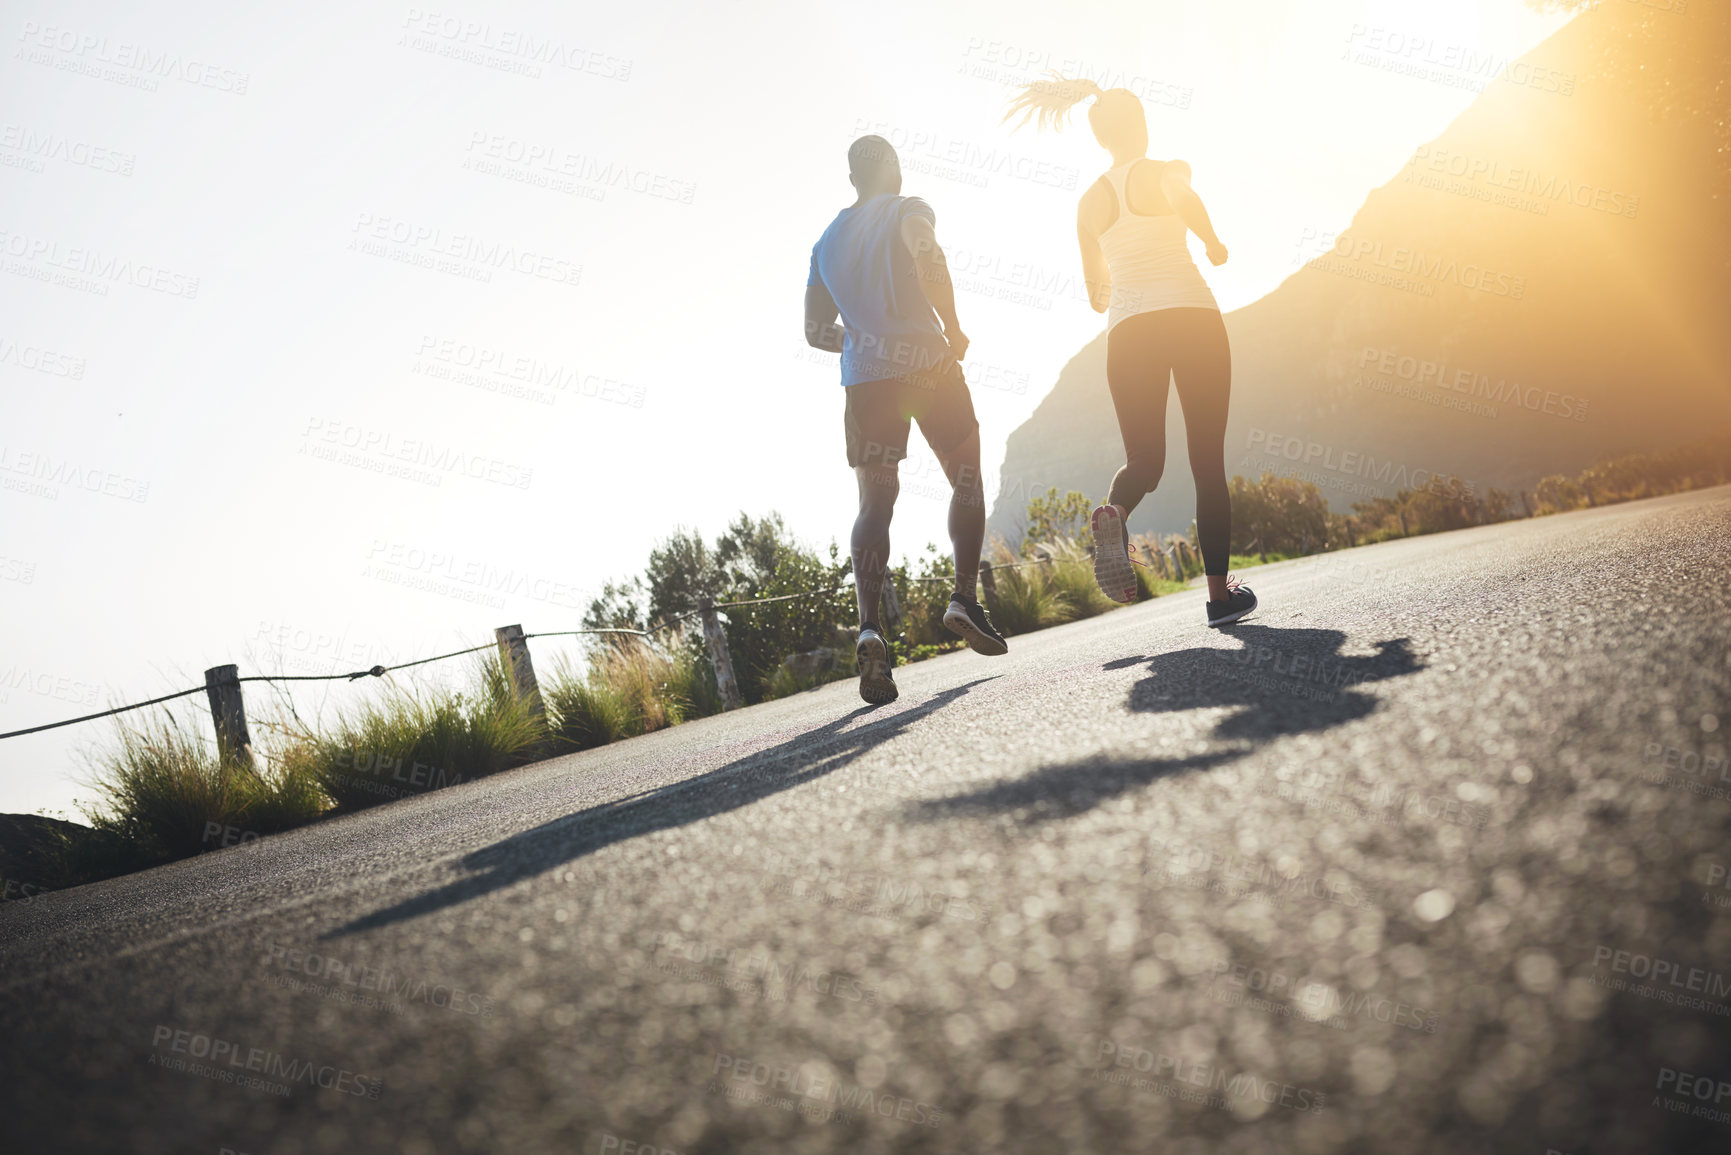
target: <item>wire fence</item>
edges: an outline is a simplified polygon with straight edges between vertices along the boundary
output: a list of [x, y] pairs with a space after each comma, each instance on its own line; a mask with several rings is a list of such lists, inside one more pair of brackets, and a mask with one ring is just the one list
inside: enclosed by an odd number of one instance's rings
[[[322, 675], [262, 674], [240, 676], [233, 666], [211, 668], [203, 685], [73, 718], [1, 733], [1, 741], [106, 718], [191, 696], [202, 691], [209, 693], [220, 740], [224, 738], [224, 693], [247, 683], [355, 681], [369, 677], [380, 678], [392, 672], [499, 648], [509, 667], [527, 666], [527, 651], [520, 644], [534, 638], [618, 635], [647, 639], [696, 618], [705, 618], [706, 640], [726, 709], [741, 705], [722, 631], [713, 620], [714, 612], [837, 594], [846, 583], [838, 582], [827, 587], [774, 596], [719, 602], [701, 601], [699, 607], [677, 614], [645, 629], [599, 628], [523, 633], [519, 627], [503, 627], [496, 632], [496, 641], [411, 661]], [[981, 577], [990, 593], [993, 571], [1051, 564], [1058, 559], [1047, 557], [998, 565], [982, 562]], [[240, 732], [244, 732], [244, 718], [237, 695], [228, 700], [227, 709], [235, 712]], [[913, 582], [954, 582], [953, 575], [908, 578]], [[518, 684], [535, 685], [531, 669], [526, 678], [517, 673]]]
[[[387, 666], [381, 665], [345, 673], [318, 675], [263, 674], [236, 677], [225, 683], [235, 685], [252, 682], [286, 682], [353, 681], [368, 677], [382, 677], [391, 672], [496, 648], [498, 643], [494, 642], [417, 660]], [[201, 686], [83, 716], [0, 734], [0, 740], [36, 733], [112, 716], [189, 696], [209, 689], [209, 682]], [[613, 629], [565, 631], [526, 635], [525, 638], [589, 634], [630, 634], [647, 637], [651, 631]]]

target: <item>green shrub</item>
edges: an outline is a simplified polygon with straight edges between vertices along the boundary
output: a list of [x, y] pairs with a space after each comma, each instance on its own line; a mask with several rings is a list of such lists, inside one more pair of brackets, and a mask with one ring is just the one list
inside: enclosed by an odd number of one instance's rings
[[[1234, 572], [1248, 569], [1264, 564], [1264, 558], [1259, 554], [1244, 555], [1238, 554], [1231, 554], [1229, 560], [1229, 570]], [[1270, 564], [1279, 561], [1288, 560], [1288, 555], [1271, 551], [1266, 556], [1266, 562]]]
[[822, 648], [833, 652], [833, 665], [827, 670], [801, 669], [790, 663], [792, 655], [778, 667], [766, 682], [764, 699], [769, 700], [813, 689], [825, 684], [858, 676], [857, 656], [855, 650], [856, 634], [854, 630], [835, 627], [833, 638]]
[[[1187, 583], [1168, 579], [1145, 564], [1133, 565], [1138, 589], [1138, 601], [1145, 600], [1183, 591], [1188, 588]], [[1139, 551], [1134, 555], [1138, 561], [1146, 562], [1146, 554]]]
[[669, 701], [679, 704], [676, 723], [721, 712], [721, 703], [706, 650], [699, 634], [694, 633], [669, 651], [667, 661], [661, 670], [663, 692]]
[[855, 595], [845, 582], [852, 566], [832, 541], [826, 558], [794, 538], [778, 513], [761, 518], [741, 513], [711, 547], [696, 531], [679, 530], [652, 550], [644, 576], [621, 583], [609, 583], [585, 614], [584, 626], [643, 628], [688, 614], [705, 596], [721, 603], [827, 591], [823, 594], [721, 610], [724, 631], [745, 703], [763, 701], [770, 680], [786, 656], [825, 645], [837, 623], [853, 620]]
[[[1072, 608], [1072, 619], [1092, 617], [1120, 607], [1120, 603], [1114, 601], [1101, 591], [1094, 575], [1092, 557], [1085, 552], [1080, 543], [1060, 538], [1048, 546], [1049, 565], [1042, 567], [1047, 584]], [[1141, 567], [1133, 565], [1132, 569], [1139, 572]]]
[[1254, 545], [1259, 552], [1295, 554], [1323, 549], [1328, 539], [1328, 509], [1326, 500], [1316, 484], [1265, 471], [1258, 480], [1235, 476], [1230, 480], [1232, 548], [1248, 554]]
[[624, 690], [604, 679], [590, 680], [574, 676], [555, 684], [544, 692], [552, 718], [551, 731], [562, 747], [580, 750], [605, 745], [642, 732], [642, 728], [634, 725], [633, 709]]
[[719, 708], [705, 662], [689, 644], [665, 653], [633, 639], [603, 644], [591, 651], [585, 672], [578, 673], [564, 659], [555, 665], [553, 679], [542, 689], [554, 741], [563, 749], [587, 749], [677, 724]]
[[397, 692], [350, 715], [340, 716], [333, 735], [302, 734], [286, 759], [315, 780], [342, 810], [354, 810], [485, 776], [530, 761], [546, 738], [546, 728], [526, 701], [519, 700], [512, 692], [496, 656], [481, 664], [473, 691]]
[[945, 653], [955, 652], [967, 648], [965, 641], [952, 635], [946, 643], [936, 644], [923, 644], [907, 646], [900, 656], [903, 662], [909, 664], [930, 659]]
[[227, 845], [246, 835], [263, 835], [302, 825], [319, 816], [329, 804], [317, 780], [297, 758], [273, 758], [257, 753], [257, 773], [235, 761], [220, 759], [204, 738], [169, 716], [154, 723], [120, 726], [118, 748], [97, 758], [90, 784], [100, 799], [88, 812], [97, 837], [79, 850], [80, 861], [69, 864], [74, 874], [113, 873], [129, 860], [134, 868], [175, 860]]
[[1045, 564], [1016, 564], [1016, 559], [1001, 542], [995, 550], [998, 556], [993, 558], [996, 594], [989, 608], [994, 622], [1004, 635], [1022, 634], [1064, 623], [1077, 617], [1077, 609], [1065, 591], [1052, 583]]
[[1075, 542], [1084, 549], [1092, 545], [1091, 515], [1094, 503], [1081, 491], [1071, 490], [1061, 496], [1056, 487], [1049, 487], [1045, 494], [1032, 497], [1026, 506], [1026, 525], [1022, 539], [1022, 554], [1031, 557], [1034, 545], [1064, 540]]
[[928, 543], [924, 553], [917, 559], [890, 571], [901, 605], [903, 624], [901, 639], [905, 660], [912, 661], [946, 650], [961, 640], [941, 623], [954, 591], [954, 564], [951, 554], [939, 552], [935, 545]]

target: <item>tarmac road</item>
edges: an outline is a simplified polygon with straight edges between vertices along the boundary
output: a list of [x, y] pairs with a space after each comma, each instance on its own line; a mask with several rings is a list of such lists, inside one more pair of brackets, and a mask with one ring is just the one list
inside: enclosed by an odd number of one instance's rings
[[1252, 571], [1263, 610], [1229, 632], [1204, 629], [1199, 590], [1013, 640], [1008, 658], [951, 655], [899, 671], [900, 702], [864, 709], [849, 682], [133, 875], [0, 908], [0, 1145], [17, 1152], [678, 1152], [1606, 1152], [1705, 1151], [1731, 1147], [1731, 561], [1731, 488], [1377, 545]]

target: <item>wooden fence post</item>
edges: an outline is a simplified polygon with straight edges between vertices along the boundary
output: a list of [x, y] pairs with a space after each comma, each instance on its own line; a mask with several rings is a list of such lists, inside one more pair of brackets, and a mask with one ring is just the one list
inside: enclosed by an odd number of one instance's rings
[[1356, 544], [1353, 527], [1352, 518], [1346, 517], [1344, 522], [1349, 548], [1355, 548]]
[[1523, 489], [1520, 494], [1526, 517], [1530, 519], [1534, 516], [1529, 494]]
[[882, 601], [883, 623], [891, 638], [900, 636], [902, 630], [902, 615], [898, 597], [892, 577], [886, 572], [882, 588]]
[[207, 669], [205, 673], [207, 694], [217, 739], [220, 759], [225, 762], [232, 761], [251, 771], [256, 772], [244, 710], [241, 686], [238, 680], [238, 666], [231, 664]]
[[998, 594], [993, 566], [989, 561], [982, 559], [980, 563], [979, 580], [988, 610], [996, 608]]
[[1409, 529], [1405, 511], [1403, 509], [1397, 511], [1401, 528], [1403, 538], [1409, 535]]
[[545, 710], [522, 627], [518, 624], [495, 628], [495, 633], [502, 663], [516, 696], [527, 701], [535, 718], [544, 721]]
[[725, 637], [713, 601], [707, 597], [699, 600], [699, 611], [702, 626], [724, 711], [740, 708], [743, 704], [741, 693], [734, 673]]

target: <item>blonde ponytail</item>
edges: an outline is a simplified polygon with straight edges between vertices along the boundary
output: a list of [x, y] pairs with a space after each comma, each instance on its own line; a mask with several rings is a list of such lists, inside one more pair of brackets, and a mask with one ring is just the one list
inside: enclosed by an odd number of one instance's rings
[[1023, 116], [1014, 128], [1019, 129], [1034, 119], [1037, 129], [1051, 128], [1061, 130], [1072, 108], [1084, 100], [1104, 95], [1103, 90], [1093, 81], [1086, 78], [1067, 78], [1053, 70], [1051, 80], [1039, 80], [1028, 83], [1012, 100], [1002, 121], [1006, 122], [1019, 111]]

